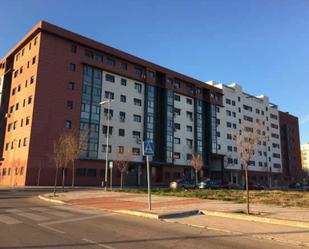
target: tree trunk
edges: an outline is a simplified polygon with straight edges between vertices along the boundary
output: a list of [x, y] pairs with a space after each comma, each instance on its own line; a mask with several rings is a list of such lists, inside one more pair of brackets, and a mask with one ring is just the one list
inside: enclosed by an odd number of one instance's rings
[[65, 177], [65, 169], [63, 166], [62, 173], [62, 190], [64, 193], [64, 189]]
[[56, 173], [55, 177], [54, 190], [53, 194], [55, 197], [56, 193], [56, 189], [58, 177], [58, 167], [56, 167]]
[[196, 177], [196, 185], [198, 185], [198, 171], [196, 169], [195, 173]]
[[75, 171], [75, 163], [73, 159], [72, 163], [72, 167], [73, 165], [72, 170], [73, 170], [72, 175], [72, 187], [76, 186], [75, 185], [75, 174], [76, 176]]
[[246, 197], [247, 211], [246, 209], [247, 214], [250, 214], [250, 209], [249, 202], [250, 204], [249, 199], [249, 193], [248, 178], [248, 165], [246, 165], [245, 168], [245, 179], [246, 183], [245, 181], [246, 185]]
[[121, 177], [120, 181], [121, 179], [120, 186], [121, 191], [123, 187], [123, 172], [121, 172]]

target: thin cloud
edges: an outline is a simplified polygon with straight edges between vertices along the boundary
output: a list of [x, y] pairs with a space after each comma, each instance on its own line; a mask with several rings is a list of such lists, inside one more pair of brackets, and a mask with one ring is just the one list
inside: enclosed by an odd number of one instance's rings
[[303, 125], [307, 123], [309, 123], [309, 114], [304, 116], [301, 118], [301, 120], [300, 124]]

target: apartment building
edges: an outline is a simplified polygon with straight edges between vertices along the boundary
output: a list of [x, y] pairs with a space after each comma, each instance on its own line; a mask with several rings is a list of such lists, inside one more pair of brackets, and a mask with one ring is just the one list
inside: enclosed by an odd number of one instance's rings
[[302, 181], [302, 174], [301, 155], [300, 144], [299, 129], [299, 125], [298, 118], [286, 112], [279, 111], [280, 136], [281, 140], [281, 145], [282, 163], [283, 169], [282, 180], [282, 184], [286, 185], [291, 183], [300, 182]]
[[258, 183], [269, 186], [275, 186], [281, 184], [282, 166], [282, 162], [280, 140], [279, 116], [278, 107], [270, 102], [268, 96], [256, 96], [243, 92], [242, 86], [235, 84], [226, 85], [211, 81], [206, 83], [216, 86], [223, 91], [223, 106], [217, 106], [217, 132], [218, 154], [224, 155], [224, 180], [234, 184], [243, 184], [243, 165], [237, 147], [236, 136], [243, 130], [253, 131], [256, 124], [260, 124], [259, 128], [262, 139], [261, 144], [256, 145], [255, 152], [248, 166], [250, 172], [249, 177], [250, 183], [254, 184]]
[[[206, 177], [210, 174], [208, 164], [221, 164], [223, 158], [217, 153], [216, 134], [216, 107], [222, 105], [222, 90], [218, 88], [131, 55], [45, 22], [41, 20], [0, 62], [0, 85], [1, 89], [0, 102], [0, 155], [3, 159], [0, 169], [0, 185], [53, 185], [56, 168], [50, 159], [53, 149], [53, 142], [66, 130], [90, 131], [87, 143], [77, 163], [77, 175], [76, 184], [81, 185], [100, 185], [105, 173], [105, 153], [107, 149], [110, 161], [125, 153], [130, 157], [130, 164], [126, 179], [128, 184], [143, 184], [145, 180], [145, 160], [142, 155], [142, 140], [151, 139], [155, 146], [155, 154], [151, 161], [152, 180], [154, 184], [165, 184], [173, 180], [192, 176], [191, 161], [191, 154], [196, 151], [202, 154], [204, 166], [202, 175]], [[106, 99], [111, 99], [110, 114], [108, 116], [108, 106], [99, 104]], [[67, 184], [71, 184], [72, 172], [70, 165], [67, 170]], [[109, 137], [109, 144], [107, 148], [107, 118], [110, 122]], [[114, 183], [117, 184], [120, 174], [114, 169]]]
[[[167, 184], [171, 181], [194, 176], [191, 164], [192, 153], [198, 153], [202, 156], [203, 166], [200, 174], [201, 178], [243, 184], [243, 170], [233, 138], [234, 132], [239, 130], [243, 123], [249, 123], [249, 130], [256, 121], [263, 123], [263, 134], [270, 139], [261, 144], [250, 163], [250, 182], [268, 185], [276, 185], [294, 180], [292, 175], [299, 167], [297, 145], [299, 141], [297, 118], [279, 111], [276, 105], [271, 104], [266, 96], [254, 96], [244, 93], [240, 85], [234, 84], [228, 86], [214, 82], [203, 82], [110, 47], [41, 20], [0, 62], [0, 157], [2, 161], [0, 168], [0, 185], [53, 185], [56, 170], [54, 163], [50, 159], [53, 149], [53, 143], [64, 131], [72, 130], [89, 134], [86, 143], [76, 164], [76, 185], [100, 185], [105, 175], [105, 166], [106, 152], [112, 161], [124, 156], [130, 161], [128, 172], [125, 177], [128, 185], [140, 185], [146, 183], [145, 159], [142, 155], [142, 140], [153, 140], [155, 153], [151, 160], [151, 178], [153, 184]], [[69, 164], [66, 174], [66, 184], [71, 184], [72, 168]], [[113, 184], [119, 184], [120, 173], [113, 169]], [[111, 100], [110, 108], [101, 102], [107, 99]], [[110, 142], [107, 147], [107, 136]], [[110, 129], [106, 128], [109, 121]]]
[[307, 175], [309, 175], [309, 143], [307, 144], [305, 144], [301, 145], [301, 153], [302, 167], [303, 171], [307, 172]]

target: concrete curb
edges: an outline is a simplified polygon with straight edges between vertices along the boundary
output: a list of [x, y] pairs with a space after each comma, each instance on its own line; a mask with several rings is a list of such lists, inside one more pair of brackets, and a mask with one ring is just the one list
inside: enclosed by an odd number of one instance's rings
[[192, 210], [188, 211], [171, 213], [159, 214], [151, 213], [146, 211], [130, 210], [113, 210], [111, 211], [117, 213], [122, 214], [126, 214], [141, 217], [151, 219], [157, 219], [157, 220], [161, 219], [165, 219], [178, 218], [190, 216], [199, 214], [201, 212], [198, 210]]
[[65, 204], [65, 202], [63, 201], [50, 198], [46, 197], [42, 195], [39, 195], [38, 198], [45, 201], [59, 204]]
[[309, 224], [308, 222], [304, 222], [288, 220], [279, 219], [262, 217], [254, 216], [243, 214], [228, 213], [224, 212], [220, 212], [205, 210], [200, 210], [201, 213], [207, 216], [213, 216], [227, 218], [242, 220], [247, 221], [264, 223], [278, 225], [290, 226], [294, 227], [303, 228], [309, 229]]

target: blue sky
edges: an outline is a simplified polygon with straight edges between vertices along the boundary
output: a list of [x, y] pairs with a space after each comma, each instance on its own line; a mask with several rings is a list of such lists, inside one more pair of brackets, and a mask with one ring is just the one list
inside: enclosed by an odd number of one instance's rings
[[1, 0], [0, 37], [0, 58], [5, 55], [38, 21], [42, 19], [156, 63], [204, 81], [215, 80], [226, 83], [237, 82], [243, 85], [245, 91], [258, 95], [262, 94], [270, 96], [271, 102], [278, 104], [280, 109], [288, 112], [299, 117], [302, 144], [309, 141], [309, 0], [303, 0], [153, 0], [112, 0], [108, 1], [102, 0]]

